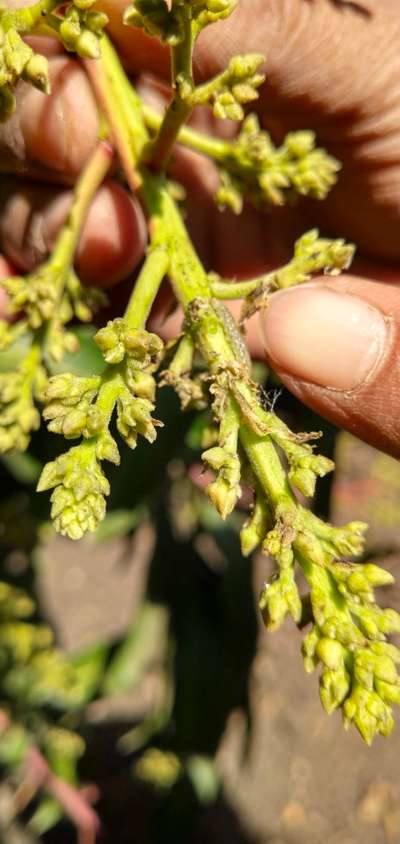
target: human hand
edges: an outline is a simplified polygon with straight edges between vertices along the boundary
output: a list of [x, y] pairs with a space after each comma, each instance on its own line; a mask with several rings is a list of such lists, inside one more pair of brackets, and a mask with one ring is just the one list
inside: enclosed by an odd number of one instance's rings
[[[350, 276], [334, 281], [322, 281], [275, 295], [262, 319], [266, 352], [277, 373], [296, 395], [326, 417], [390, 452], [400, 454], [397, 387], [399, 370], [400, 272], [400, 242], [398, 235], [400, 208], [400, 87], [398, 81], [400, 30], [396, 0], [362, 0], [369, 15], [322, 0], [241, 0], [231, 19], [204, 32], [197, 47], [196, 68], [199, 79], [220, 71], [232, 54], [251, 50], [267, 54], [267, 78], [257, 108], [265, 126], [278, 138], [291, 128], [315, 128], [319, 142], [344, 163], [338, 185], [323, 205], [301, 202], [297, 208], [260, 215], [248, 210], [241, 219], [215, 211], [211, 197], [216, 178], [211, 165], [188, 153], [176, 163], [189, 190], [189, 218], [193, 235], [207, 263], [222, 274], [245, 277], [286, 259], [296, 235], [317, 222], [331, 236], [345, 236], [360, 245], [359, 277]], [[51, 59], [54, 84], [51, 100], [34, 90], [22, 88], [20, 109], [1, 133], [2, 160], [9, 169], [11, 148], [15, 169], [42, 172], [45, 178], [71, 183], [95, 143], [98, 125], [94, 100], [81, 68], [71, 59], [59, 54]], [[109, 242], [111, 255], [122, 263], [104, 276], [104, 261], [96, 261], [101, 209], [92, 208], [80, 249], [80, 271], [88, 280], [105, 283], [119, 279], [136, 264], [144, 248], [144, 228], [140, 210], [119, 187], [110, 184], [102, 191], [117, 192], [117, 201], [103, 213], [105, 236], [115, 224]], [[35, 240], [38, 230], [45, 249], [50, 244], [61, 218], [53, 211], [67, 201], [60, 196], [43, 203], [24, 235], [17, 236], [35, 203], [35, 188], [25, 200], [27, 186], [10, 182], [0, 221], [3, 249], [20, 267], [41, 254]], [[103, 0], [100, 5], [110, 17], [110, 33], [133, 73], [147, 68], [161, 78], [168, 76], [167, 57], [159, 43], [121, 25], [124, 0]], [[254, 354], [265, 354], [257, 329], [253, 323], [249, 337]], [[95, 235], [95, 249], [90, 234], [90, 224]]]

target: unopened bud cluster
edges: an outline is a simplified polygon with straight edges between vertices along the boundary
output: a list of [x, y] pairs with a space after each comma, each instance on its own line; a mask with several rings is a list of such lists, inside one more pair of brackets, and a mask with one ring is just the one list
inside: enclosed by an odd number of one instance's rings
[[105, 498], [109, 493], [110, 487], [97, 458], [95, 446], [90, 442], [75, 447], [46, 465], [42, 473], [38, 486], [38, 492], [54, 488], [51, 497], [52, 508], [51, 513], [56, 529], [62, 534], [74, 539], [79, 539], [88, 531], [94, 531], [105, 514]]
[[156, 385], [152, 373], [159, 367], [164, 345], [158, 336], [141, 329], [131, 329], [124, 319], [115, 319], [97, 333], [95, 339], [107, 363], [111, 365], [122, 365], [122, 383], [117, 400], [117, 429], [130, 448], [136, 447], [137, 436], [142, 435], [151, 443], [156, 439], [156, 427], [162, 424], [152, 417]]
[[79, 691], [74, 672], [58, 650], [54, 648], [52, 632], [48, 627], [32, 623], [29, 618], [34, 614], [35, 606], [26, 593], [4, 582], [0, 582], [0, 662], [2, 671], [1, 686], [2, 692], [21, 717], [22, 707], [31, 706], [35, 707], [49, 705], [65, 708], [76, 706], [79, 701]]
[[46, 380], [46, 374], [42, 367], [38, 366], [36, 356], [29, 351], [17, 370], [0, 374], [0, 453], [16, 450], [23, 451], [29, 446], [31, 432], [39, 428], [40, 424], [40, 414], [35, 405], [35, 398], [43, 391]]
[[270, 630], [275, 630], [279, 628], [287, 615], [291, 615], [296, 624], [300, 621], [302, 610], [302, 605], [295, 580], [294, 568], [290, 566], [286, 568], [282, 568], [279, 574], [266, 583], [261, 594], [259, 604], [262, 616], [266, 627]]
[[207, 493], [211, 501], [224, 520], [233, 510], [236, 505], [241, 493], [240, 481], [241, 477], [241, 464], [237, 453], [232, 453], [226, 448], [219, 446], [215, 446], [202, 453], [202, 459], [211, 469], [217, 473], [217, 478], [207, 486]]
[[196, 104], [202, 105], [209, 104], [212, 108], [214, 116], [221, 119], [242, 120], [244, 116], [243, 106], [258, 98], [258, 89], [265, 80], [265, 76], [257, 71], [265, 60], [261, 54], [248, 54], [240, 56], [236, 56], [231, 59], [226, 70], [219, 76], [210, 82], [198, 87], [195, 92], [194, 97]]
[[322, 273], [333, 275], [338, 275], [349, 267], [354, 256], [354, 246], [341, 239], [332, 240], [320, 237], [317, 229], [312, 229], [300, 237], [296, 242], [294, 248], [294, 253], [292, 261], [277, 272], [274, 278], [274, 285], [280, 289], [303, 283], [309, 280], [313, 274]]
[[36, 329], [52, 317], [55, 309], [57, 288], [51, 273], [45, 265], [37, 271], [25, 277], [15, 276], [2, 280], [1, 284], [9, 296], [9, 312], [13, 314], [24, 313], [30, 327]]
[[342, 706], [345, 727], [353, 721], [365, 740], [369, 745], [377, 732], [388, 736], [394, 726], [392, 704], [400, 704], [400, 680], [396, 666], [400, 661], [400, 650], [385, 641], [387, 633], [398, 633], [400, 629], [400, 616], [392, 610], [379, 609], [373, 602], [373, 586], [387, 584], [390, 576], [377, 566], [359, 566], [360, 571], [350, 570], [348, 579], [355, 595], [356, 580], [364, 587], [358, 594], [358, 606], [364, 615], [376, 619], [375, 634], [367, 636], [362, 626], [355, 623], [359, 621], [351, 603], [337, 604], [337, 613], [325, 617], [321, 607], [317, 607], [318, 622], [307, 635], [303, 643], [303, 651], [306, 671], [312, 671], [319, 663], [322, 667], [320, 682], [320, 695], [323, 706], [329, 713]]
[[100, 431], [103, 425], [103, 417], [93, 401], [97, 396], [101, 380], [100, 376], [87, 378], [74, 376], [68, 373], [52, 377], [48, 383], [45, 394], [46, 406], [43, 412], [43, 417], [48, 423], [48, 430], [54, 433], [61, 434], [68, 440], [82, 436], [89, 438]]
[[314, 274], [321, 273], [334, 276], [347, 269], [351, 264], [354, 254], [354, 246], [341, 239], [332, 240], [319, 237], [318, 229], [312, 229], [304, 234], [295, 242], [293, 258], [285, 265], [261, 279], [260, 284], [246, 299], [242, 307], [241, 320], [246, 320], [258, 310], [266, 306], [271, 293], [279, 289], [283, 289], [309, 281]]
[[118, 318], [111, 321], [96, 333], [95, 340], [102, 353], [105, 360], [108, 364], [118, 364], [126, 359], [128, 376], [130, 369], [144, 369], [148, 371], [154, 371], [159, 365], [164, 345], [158, 335], [152, 334], [143, 329], [132, 329], [124, 318]]
[[[322, 704], [328, 712], [342, 708], [345, 727], [353, 721], [365, 740], [370, 744], [376, 732], [387, 736], [393, 728], [392, 703], [400, 703], [400, 678], [397, 673], [396, 663], [400, 662], [400, 651], [385, 641], [387, 635], [400, 632], [400, 615], [393, 610], [382, 609], [374, 603], [374, 587], [386, 585], [393, 581], [390, 574], [374, 564], [360, 564], [337, 562], [344, 556], [360, 554], [364, 524], [352, 523], [341, 529], [321, 523], [313, 517], [313, 523], [307, 531], [307, 517], [303, 514], [303, 529], [299, 529], [299, 511], [297, 515], [297, 529], [289, 508], [279, 513], [279, 520], [267, 534], [262, 544], [264, 552], [274, 555], [280, 566], [279, 573], [266, 583], [260, 598], [260, 607], [266, 627], [273, 630], [279, 627], [289, 613], [298, 624], [302, 616], [302, 604], [295, 580], [294, 562], [299, 563], [309, 583], [311, 606], [315, 622], [302, 643], [306, 670], [311, 672], [321, 663], [320, 693]], [[249, 523], [243, 529], [245, 543], [248, 538]], [[265, 522], [259, 515], [260, 532], [265, 529]]]
[[109, 366], [103, 376], [78, 377], [68, 373], [55, 376], [49, 380], [45, 394], [46, 405], [43, 414], [48, 423], [49, 430], [70, 439], [83, 437], [82, 443], [45, 466], [38, 487], [39, 491], [54, 488], [51, 498], [53, 519], [57, 531], [74, 539], [80, 539], [87, 531], [94, 531], [105, 514], [105, 499], [109, 492], [109, 484], [99, 463], [104, 460], [118, 464], [120, 460], [117, 444], [109, 432], [109, 427], [115, 407], [117, 414], [117, 429], [130, 448], [135, 448], [138, 434], [153, 442], [156, 437], [156, 426], [162, 424], [151, 415], [154, 409], [155, 383], [152, 372], [159, 365], [163, 344], [157, 336], [141, 329], [131, 329], [125, 319], [114, 319], [96, 333], [95, 340]]
[[[19, 29], [24, 33], [35, 30], [35, 14], [31, 18], [29, 7], [26, 11], [26, 17], [22, 9], [18, 9], [14, 20], [12, 11], [5, 7], [0, 10], [0, 120], [7, 120], [14, 110], [16, 104], [14, 89], [19, 80], [24, 80], [48, 95], [50, 91], [50, 83], [47, 58], [33, 50], [22, 38]], [[75, 0], [64, 5], [64, 14], [53, 14], [43, 7], [41, 20], [46, 22], [47, 27], [54, 30], [66, 48], [85, 58], [98, 58], [100, 54], [100, 38], [108, 19], [103, 12], [89, 10], [95, 0]]]
[[57, 30], [60, 38], [67, 50], [72, 51], [76, 53], [83, 58], [92, 59], [100, 58], [100, 39], [108, 20], [107, 16], [103, 13], [99, 11], [91, 11], [90, 8], [94, 4], [94, 0], [74, 0], [74, 2], [68, 6], [61, 22]]
[[48, 73], [48, 63], [45, 57], [34, 53], [32, 49], [24, 42], [15, 28], [11, 27], [5, 31], [1, 23], [2, 11], [0, 9], [0, 120], [7, 120], [15, 108], [15, 98], [13, 90], [20, 78], [32, 84], [43, 92], [48, 93], [50, 88]]
[[184, 17], [189, 19], [196, 33], [208, 25], [228, 17], [236, 6], [238, 0], [174, 0], [169, 4], [163, 0], [136, 0], [126, 10], [124, 16], [124, 23], [141, 28], [149, 35], [157, 37], [174, 47], [183, 42], [185, 37]]
[[[41, 327], [43, 323], [53, 318], [55, 314], [60, 325], [66, 324], [75, 316], [82, 321], [90, 321], [98, 308], [106, 302], [103, 292], [82, 285], [74, 272], [67, 267], [58, 268], [54, 259], [51, 258], [37, 270], [24, 277], [12, 276], [1, 280], [1, 285], [8, 295], [8, 310], [11, 316], [23, 312], [30, 328], [37, 329]], [[63, 287], [61, 297], [59, 287]]]
[[229, 155], [220, 157], [220, 172], [221, 182], [217, 195], [217, 201], [222, 206], [228, 206], [236, 213], [241, 213], [244, 196], [249, 196], [255, 204], [266, 203], [276, 205], [282, 205], [291, 197], [299, 194], [317, 199], [324, 199], [336, 180], [339, 165], [337, 161], [315, 145], [315, 133], [308, 131], [300, 131], [288, 133], [281, 147], [275, 147], [268, 133], [260, 129], [258, 118], [251, 113], [243, 122], [237, 139], [229, 145]]

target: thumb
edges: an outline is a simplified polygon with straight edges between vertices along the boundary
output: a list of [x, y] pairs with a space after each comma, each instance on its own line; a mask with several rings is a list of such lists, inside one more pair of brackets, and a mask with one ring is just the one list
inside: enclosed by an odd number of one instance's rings
[[349, 276], [333, 282], [321, 281], [275, 294], [272, 298], [268, 309], [261, 317], [265, 348], [269, 361], [286, 386], [302, 401], [323, 416], [373, 445], [400, 458], [400, 287]]

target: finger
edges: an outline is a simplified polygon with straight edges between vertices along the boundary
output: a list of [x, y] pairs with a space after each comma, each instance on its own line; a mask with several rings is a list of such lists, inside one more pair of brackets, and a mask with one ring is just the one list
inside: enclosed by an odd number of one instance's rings
[[17, 87], [17, 109], [9, 120], [0, 126], [0, 169], [8, 173], [13, 172], [25, 175], [32, 171], [51, 179], [55, 177], [63, 181], [72, 182], [87, 160], [95, 145], [98, 137], [99, 121], [95, 99], [87, 77], [79, 63], [64, 55], [49, 59], [49, 68], [53, 94], [48, 96], [22, 81]]
[[30, 36], [25, 36], [24, 40], [34, 51], [43, 55], [49, 58], [55, 56], [65, 55], [65, 50], [61, 42], [56, 38], [39, 35], [34, 35]]
[[[199, 81], [223, 70], [232, 54], [255, 51], [265, 55], [266, 83], [261, 90], [257, 108], [266, 125], [279, 140], [290, 129], [302, 128], [315, 129], [319, 141], [342, 162], [343, 168], [337, 186], [322, 207], [314, 203], [309, 207], [310, 225], [318, 224], [334, 235], [344, 236], [355, 241], [368, 256], [390, 260], [400, 260], [400, 82], [400, 19], [397, 0], [362, 0], [357, 4], [341, 5], [330, 0], [240, 0], [231, 17], [208, 28], [201, 34], [194, 57], [196, 75]], [[168, 54], [158, 41], [147, 37], [139, 30], [123, 26], [122, 14], [128, 0], [101, 0], [101, 6], [110, 17], [110, 30], [129, 67], [137, 72], [146, 68], [157, 74], [168, 75]]]
[[[14, 274], [15, 270], [11, 263], [2, 255], [0, 253], [0, 280], [8, 277]], [[7, 316], [7, 295], [4, 289], [0, 286], [0, 319], [5, 319]]]
[[[89, 210], [76, 255], [76, 268], [83, 282], [103, 287], [107, 287], [126, 277], [142, 258], [146, 243], [146, 227], [142, 211], [137, 201], [118, 184], [110, 180], [104, 183], [97, 193]], [[47, 186], [39, 186], [34, 183], [21, 183], [15, 179], [8, 179], [3, 187], [2, 208], [0, 214], [0, 247], [8, 259], [21, 271], [29, 271], [42, 262], [53, 249], [58, 232], [67, 218], [72, 199], [72, 192]]]
[[400, 365], [400, 286], [383, 284], [356, 277], [344, 277], [334, 282], [321, 281], [275, 294], [271, 299], [270, 306], [261, 318], [267, 357], [281, 379], [296, 396], [316, 411], [336, 424], [352, 432], [364, 440], [400, 458], [400, 395], [399, 391]]
[[97, 192], [85, 223], [76, 256], [76, 267], [81, 280], [85, 283], [103, 287], [108, 287], [120, 281], [133, 271], [143, 257], [147, 240], [147, 229], [143, 213], [138, 201], [115, 182], [108, 181]]
[[129, 0], [97, 0], [95, 8], [105, 13], [109, 19], [107, 29], [110, 36], [117, 46], [120, 55], [127, 69], [135, 73], [139, 73], [148, 70], [164, 78], [168, 78], [169, 70], [169, 50], [156, 38], [148, 38], [141, 30], [123, 25], [123, 14], [129, 4]]

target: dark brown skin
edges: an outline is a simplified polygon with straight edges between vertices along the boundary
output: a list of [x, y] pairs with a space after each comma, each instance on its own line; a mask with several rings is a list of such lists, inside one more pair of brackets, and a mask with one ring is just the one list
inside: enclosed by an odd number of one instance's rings
[[[344, 163], [339, 182], [325, 203], [302, 203], [295, 209], [280, 209], [264, 215], [248, 210], [241, 219], [216, 211], [210, 198], [216, 178], [212, 166], [190, 153], [178, 157], [175, 167], [188, 187], [190, 230], [206, 263], [221, 273], [246, 278], [287, 258], [295, 236], [316, 223], [329, 236], [342, 236], [357, 243], [360, 253], [351, 276], [313, 283], [308, 293], [300, 290], [277, 294], [263, 317], [263, 342], [257, 322], [250, 325], [249, 338], [254, 355], [267, 356], [291, 391], [324, 416], [398, 457], [400, 453], [400, 131], [400, 20], [398, 0], [361, 0], [362, 10], [328, 0], [240, 0], [237, 9], [229, 19], [203, 32], [196, 50], [196, 74], [199, 81], [223, 69], [231, 54], [253, 51], [265, 53], [267, 78], [257, 106], [262, 121], [278, 141], [286, 131], [296, 128], [315, 128], [319, 142]], [[4, 170], [42, 172], [44, 181], [71, 184], [95, 145], [98, 125], [94, 97], [81, 66], [48, 42], [46, 49], [57, 54], [51, 58], [54, 89], [50, 99], [21, 84], [19, 108], [10, 125], [0, 128], [0, 162]], [[105, 287], [126, 276], [137, 264], [146, 246], [141, 208], [110, 181], [92, 207], [80, 248], [80, 268], [86, 280]], [[45, 196], [41, 185], [28, 186], [20, 177], [7, 181], [7, 201], [0, 210], [1, 249], [19, 268], [38, 260], [53, 240], [68, 200], [60, 187], [51, 186]], [[148, 69], [162, 80], [168, 79], [168, 54], [157, 42], [121, 25], [121, 16], [126, 0], [103, 0], [98, 4], [110, 17], [109, 31], [132, 74]], [[107, 262], [98, 262], [96, 240], [111, 231]], [[327, 286], [339, 292], [332, 297], [324, 290]]]

